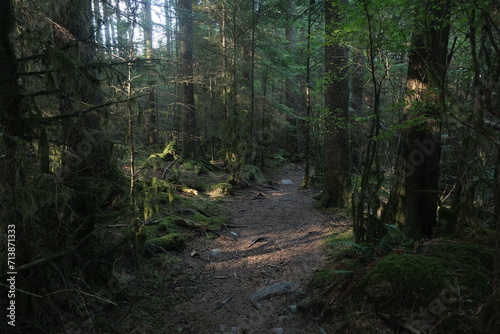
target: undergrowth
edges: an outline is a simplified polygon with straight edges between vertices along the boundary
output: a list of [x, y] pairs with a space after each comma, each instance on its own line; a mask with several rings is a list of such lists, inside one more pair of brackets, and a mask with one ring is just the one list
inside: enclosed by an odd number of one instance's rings
[[[219, 199], [234, 193], [233, 186], [225, 182], [228, 176], [217, 167], [205, 162], [188, 161], [171, 164], [175, 156], [175, 151], [165, 149], [161, 154], [154, 154], [144, 161], [144, 166], [135, 185], [135, 215], [133, 227], [126, 223], [116, 225], [115, 238], [125, 240], [126, 254], [131, 255], [122, 257], [113, 266], [113, 277], [116, 287], [111, 290], [110, 299], [122, 301], [118, 307], [111, 308], [106, 315], [98, 315], [91, 320], [91, 326], [98, 333], [131, 332], [172, 333], [169, 320], [157, 315], [186, 298], [196, 290], [177, 291], [177, 283], [182, 280], [184, 286], [190, 287], [189, 279], [182, 276], [184, 263], [181, 254], [186, 243], [193, 238], [217, 236], [227, 223], [225, 213], [221, 207]], [[161, 179], [161, 174], [165, 174], [165, 179]]]
[[[354, 242], [352, 231], [347, 231], [334, 235], [324, 243], [330, 257], [327, 267], [315, 273], [310, 283], [311, 288], [315, 291], [315, 309], [321, 303], [321, 310], [316, 312], [315, 316], [321, 315], [323, 319], [334, 318], [340, 332], [371, 333], [374, 328], [390, 333], [398, 333], [400, 328], [414, 328], [420, 332], [445, 333], [478, 333], [478, 317], [492, 291], [493, 254], [490, 248], [478, 244], [454, 240], [437, 239], [415, 242], [408, 239], [394, 226], [386, 226], [387, 231], [386, 236], [377, 243], [366, 244]], [[363, 320], [358, 319], [361, 311], [363, 315]]]

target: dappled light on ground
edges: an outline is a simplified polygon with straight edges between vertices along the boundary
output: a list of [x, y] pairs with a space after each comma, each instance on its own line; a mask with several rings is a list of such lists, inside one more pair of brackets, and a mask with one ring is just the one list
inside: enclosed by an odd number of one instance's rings
[[[303, 171], [300, 167], [288, 166], [279, 174], [274, 176], [272, 186], [261, 186], [239, 192], [235, 197], [226, 197], [224, 205], [231, 210], [231, 227], [214, 240], [196, 240], [188, 244], [184, 252], [186, 263], [186, 280], [177, 283], [178, 287], [195, 287], [197, 292], [192, 295], [190, 299], [171, 310], [167, 316], [175, 320], [174, 327], [184, 333], [210, 334], [215, 333], [268, 333], [274, 328], [281, 328], [287, 334], [317, 333], [322, 327], [318, 323], [290, 311], [304, 297], [303, 293], [278, 293], [258, 302], [259, 308], [251, 303], [250, 298], [256, 291], [280, 282], [289, 282], [300, 285], [301, 291], [305, 290], [313, 272], [324, 264], [325, 259], [324, 240], [341, 224], [343, 229], [349, 224], [346, 220], [317, 210], [310, 192], [298, 189], [301, 183]], [[281, 180], [291, 181], [285, 184]]]

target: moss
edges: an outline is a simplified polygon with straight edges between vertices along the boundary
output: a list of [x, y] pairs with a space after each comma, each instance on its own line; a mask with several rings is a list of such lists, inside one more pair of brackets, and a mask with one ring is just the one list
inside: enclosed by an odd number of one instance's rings
[[232, 195], [234, 194], [234, 190], [233, 186], [229, 183], [223, 182], [224, 183], [220, 183], [212, 185], [208, 187], [208, 192], [224, 195]]
[[329, 269], [325, 270], [320, 270], [315, 272], [311, 281], [311, 285], [319, 288], [327, 288], [335, 282], [340, 282], [346, 279], [349, 279], [354, 272], [350, 270], [346, 269]]
[[174, 223], [177, 221], [182, 220], [182, 217], [176, 215], [172, 215], [172, 216], [167, 217], [160, 220], [158, 227], [159, 231], [163, 232], [172, 233], [179, 232], [180, 228]]
[[216, 217], [206, 216], [202, 214], [195, 214], [193, 218], [198, 222], [207, 227], [214, 230], [221, 230], [226, 222], [226, 219], [221, 217]]
[[154, 267], [161, 268], [170, 268], [174, 266], [179, 265], [182, 263], [182, 259], [178, 256], [173, 255], [166, 253], [162, 253], [164, 254], [159, 254], [155, 256], [152, 260], [152, 263]]
[[150, 254], [158, 254], [167, 251], [174, 251], [178, 250], [184, 246], [185, 242], [185, 237], [182, 235], [177, 233], [173, 233], [157, 238], [153, 238], [146, 241], [145, 251]]
[[452, 241], [441, 241], [429, 245], [428, 249], [424, 251], [433, 256], [450, 261], [450, 263], [460, 267], [467, 266], [473, 267], [477, 269], [482, 267], [486, 270], [490, 271], [493, 270], [493, 255], [490, 249], [478, 244], [468, 243], [463, 243]]
[[[460, 283], [467, 287], [471, 290], [470, 293], [464, 293], [465, 297], [476, 299], [481, 299], [487, 297], [491, 293], [492, 289], [492, 278], [486, 274], [475, 269], [467, 269], [458, 274]], [[469, 300], [472, 301], [472, 299]]]
[[248, 186], [248, 185], [253, 184], [260, 184], [266, 180], [266, 178], [262, 171], [256, 166], [254, 165], [246, 164], [242, 169], [240, 173], [240, 177], [241, 183]]
[[401, 254], [390, 254], [383, 259], [368, 272], [361, 284], [367, 288], [381, 285], [382, 284], [386, 286], [391, 299], [401, 304], [411, 303], [416, 300], [422, 304], [434, 299], [445, 286], [450, 277], [450, 273], [446, 261], [432, 257], [419, 255]]

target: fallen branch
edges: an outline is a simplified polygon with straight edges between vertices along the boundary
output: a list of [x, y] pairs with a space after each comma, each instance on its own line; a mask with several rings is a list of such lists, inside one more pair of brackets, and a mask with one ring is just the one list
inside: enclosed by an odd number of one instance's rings
[[164, 180], [165, 177], [167, 172], [174, 164], [177, 160], [177, 158], [175, 158], [163, 171], [162, 176], [161, 174], [160, 180]]
[[33, 261], [23, 265], [19, 266], [16, 267], [16, 272], [19, 272], [28, 269], [32, 267], [43, 263], [56, 258], [66, 255], [68, 252], [69, 251], [65, 251], [54, 255], [50, 255], [46, 257]]
[[267, 241], [270, 239], [267, 237], [257, 237], [253, 239], [250, 243], [247, 248], [249, 248], [256, 243], [261, 242]]

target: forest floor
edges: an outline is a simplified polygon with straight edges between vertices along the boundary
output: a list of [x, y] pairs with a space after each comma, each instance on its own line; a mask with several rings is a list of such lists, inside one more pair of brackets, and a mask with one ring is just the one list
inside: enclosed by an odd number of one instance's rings
[[[288, 165], [270, 176], [272, 186], [264, 185], [249, 187], [223, 199], [221, 204], [230, 213], [230, 228], [223, 231], [217, 238], [209, 239], [202, 237], [188, 241], [183, 251], [183, 267], [175, 284], [175, 291], [189, 294], [189, 298], [183, 298], [164, 314], [172, 332], [200, 334], [236, 333], [282, 333], [286, 334], [329, 333], [328, 324], [321, 324], [296, 311], [296, 305], [307, 296], [307, 286], [315, 270], [321, 268], [326, 259], [324, 239], [336, 231], [349, 229], [349, 222], [342, 216], [317, 209], [310, 190], [300, 189], [304, 169], [294, 165]], [[272, 285], [281, 282], [289, 282], [282, 285]], [[256, 295], [258, 290], [268, 287]]]

